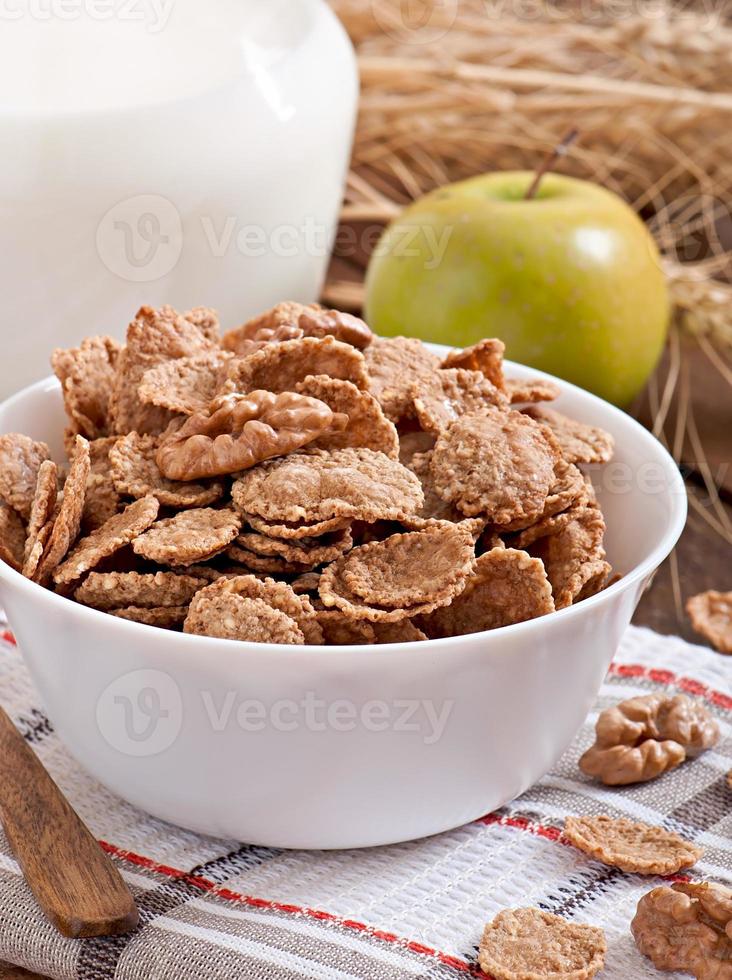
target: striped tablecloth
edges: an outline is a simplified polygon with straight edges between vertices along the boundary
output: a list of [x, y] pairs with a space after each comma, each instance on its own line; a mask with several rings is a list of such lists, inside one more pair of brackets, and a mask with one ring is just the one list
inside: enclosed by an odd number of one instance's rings
[[[627, 632], [593, 713], [556, 769], [515, 803], [455, 831], [418, 842], [364, 851], [330, 852], [284, 851], [201, 837], [153, 819], [110, 794], [78, 766], [55, 735], [10, 636], [0, 641], [0, 699], [32, 746], [116, 862], [135, 893], [144, 925], [133, 935], [115, 940], [69, 941], [57, 936], [38, 910], [0, 833], [0, 958], [59, 980], [289, 980], [302, 977], [314, 980], [448, 980], [481, 975], [475, 963], [483, 924], [504, 907], [534, 905], [576, 921], [604, 926], [609, 944], [605, 980], [651, 980], [659, 975], [635, 950], [628, 928], [639, 897], [659, 881], [622, 873], [590, 861], [565, 843], [560, 830], [566, 814], [622, 814], [675, 829], [706, 847], [705, 856], [691, 874], [732, 884], [732, 795], [724, 776], [732, 767], [732, 662], [700, 647], [633, 627]], [[576, 759], [590, 742], [597, 711], [626, 697], [655, 691], [686, 692], [704, 699], [721, 723], [723, 737], [716, 749], [649, 784], [622, 790], [602, 789], [580, 777]]]

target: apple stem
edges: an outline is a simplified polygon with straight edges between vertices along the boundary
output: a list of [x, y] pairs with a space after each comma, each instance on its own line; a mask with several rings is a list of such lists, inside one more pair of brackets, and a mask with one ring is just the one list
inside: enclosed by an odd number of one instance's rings
[[561, 141], [547, 156], [537, 171], [531, 184], [525, 196], [526, 201], [535, 197], [542, 179], [560, 158], [566, 155], [569, 149], [579, 136], [579, 130], [574, 128], [565, 135]]

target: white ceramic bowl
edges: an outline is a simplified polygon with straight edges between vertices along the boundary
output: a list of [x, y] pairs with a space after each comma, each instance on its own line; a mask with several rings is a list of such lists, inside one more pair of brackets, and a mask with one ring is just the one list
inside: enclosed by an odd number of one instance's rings
[[[625, 414], [574, 386], [563, 383], [559, 408], [584, 421], [607, 428], [617, 439], [616, 461], [594, 473], [608, 525], [607, 544], [610, 560], [625, 577], [602, 593], [548, 617], [485, 633], [423, 643], [364, 647], [295, 647], [249, 644], [177, 634], [123, 621], [68, 601], [30, 582], [0, 563], [0, 597], [54, 725], [77, 759], [107, 787], [152, 814], [198, 831], [263, 845], [304, 848], [342, 848], [385, 844], [437, 833], [473, 820], [518, 796], [554, 765], [585, 718], [646, 584], [674, 545], [684, 525], [687, 501], [677, 468], [657, 440]], [[20, 431], [47, 442], [60, 454], [63, 423], [60, 393], [51, 378], [20, 393], [0, 407], [0, 432]], [[508, 364], [508, 374], [525, 378], [538, 372]]]

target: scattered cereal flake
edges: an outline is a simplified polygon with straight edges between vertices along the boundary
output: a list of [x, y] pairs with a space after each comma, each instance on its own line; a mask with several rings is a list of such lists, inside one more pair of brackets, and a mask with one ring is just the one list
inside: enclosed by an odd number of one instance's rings
[[710, 882], [678, 882], [669, 887], [656, 888], [642, 897], [631, 925], [631, 930], [639, 951], [650, 959], [658, 970], [688, 973], [701, 980], [728, 980], [732, 974], [732, 891], [724, 886]]
[[0, 436], [0, 498], [18, 512], [25, 521], [29, 518], [37, 484], [39, 470], [42, 463], [50, 458], [48, 447], [43, 443], [34, 441], [25, 435], [12, 433]]
[[604, 966], [607, 946], [603, 930], [596, 927], [569, 922], [558, 916], [533, 908], [503, 910], [485, 928], [479, 950], [479, 962], [481, 969], [495, 980], [591, 980]]
[[431, 376], [440, 365], [440, 359], [435, 355], [418, 339], [401, 337], [389, 338], [376, 337], [365, 353], [367, 367], [371, 381], [371, 391], [380, 403], [387, 418], [396, 423], [411, 414], [413, 408], [412, 385]]
[[332, 337], [318, 338], [304, 337], [300, 339], [268, 345], [246, 357], [233, 360], [227, 366], [228, 380], [222, 388], [222, 393], [232, 392], [247, 393], [263, 389], [275, 393], [292, 392], [300, 381], [311, 375], [326, 375], [332, 378], [350, 381], [363, 390], [368, 388], [369, 382], [364, 355], [352, 346], [338, 342]]
[[316, 450], [268, 461], [245, 473], [234, 485], [232, 493], [235, 505], [246, 515], [256, 514], [270, 521], [303, 521], [311, 524], [337, 517], [374, 521], [381, 519], [396, 520], [413, 515], [423, 504], [423, 494], [418, 478], [397, 461], [369, 449], [344, 449], [331, 452]]
[[346, 556], [339, 571], [339, 576], [351, 592], [369, 605], [390, 608], [426, 604], [460, 595], [476, 564], [473, 534], [469, 528], [447, 522], [436, 522], [419, 531], [391, 535], [386, 540], [359, 546]]
[[351, 526], [352, 520], [348, 517], [337, 517], [315, 522], [273, 522], [265, 520], [257, 515], [244, 513], [244, 519], [254, 530], [263, 535], [268, 535], [277, 539], [298, 540], [316, 538], [325, 534], [345, 529]]
[[155, 458], [160, 445], [159, 437], [132, 432], [118, 440], [109, 452], [112, 480], [117, 493], [138, 499], [150, 495], [155, 496], [163, 506], [183, 508], [203, 507], [217, 501], [223, 496], [224, 488], [220, 482], [198, 483], [169, 480], [161, 474]]
[[147, 607], [135, 607], [119, 608], [108, 610], [109, 614], [122, 619], [150, 626], [167, 629], [179, 629], [185, 621], [188, 611], [188, 605], [181, 606]]
[[21, 571], [24, 561], [26, 538], [26, 527], [24, 521], [16, 511], [3, 501], [0, 501], [0, 559], [17, 571]]
[[79, 433], [91, 440], [108, 435], [110, 428], [110, 396], [121, 345], [109, 337], [100, 336], [84, 339], [79, 348], [54, 350], [51, 359], [52, 367], [61, 384], [66, 412], [74, 431]]
[[165, 435], [156, 457], [161, 472], [170, 479], [189, 480], [235, 473], [248, 469], [265, 460], [293, 452], [325, 434], [342, 430], [348, 424], [348, 416], [334, 412], [322, 401], [292, 392], [275, 393], [257, 389], [246, 395], [233, 394], [217, 398], [211, 405], [210, 411], [189, 417], [182, 425], [173, 425]]
[[418, 623], [431, 638], [437, 638], [468, 634], [494, 629], [540, 617], [554, 611], [551, 588], [541, 561], [513, 548], [497, 547], [480, 556], [463, 592], [449, 606], [421, 619]]
[[607, 785], [626, 785], [648, 781], [713, 747], [718, 742], [720, 735], [719, 726], [703, 703], [683, 695], [667, 696], [656, 694], [629, 699], [603, 711], [596, 722], [596, 742], [579, 760], [579, 767], [585, 774], [598, 779]]
[[687, 603], [686, 609], [695, 631], [706, 638], [719, 652], [726, 654], [732, 654], [732, 592], [722, 593], [713, 589], [690, 598]]
[[384, 644], [427, 641], [428, 637], [410, 620], [403, 620], [396, 623], [387, 623], [381, 622], [370, 624], [375, 633], [375, 643]]
[[308, 597], [303, 595], [299, 596], [286, 583], [275, 581], [270, 578], [260, 579], [253, 575], [241, 575], [237, 577], [220, 579], [197, 594], [191, 605], [191, 613], [195, 615], [200, 602], [208, 601], [217, 596], [236, 596], [246, 599], [259, 599], [294, 621], [304, 638], [290, 642], [304, 642], [317, 645], [323, 642], [322, 631], [318, 623], [315, 611]]
[[68, 476], [64, 486], [62, 502], [53, 521], [53, 525], [47, 545], [35, 574], [35, 579], [42, 583], [50, 581], [51, 575], [66, 556], [79, 535], [84, 505], [87, 482], [90, 472], [90, 454], [88, 441], [83, 436], [77, 436], [75, 448]]
[[143, 574], [135, 572], [92, 572], [76, 590], [74, 596], [79, 603], [103, 610], [131, 607], [146, 608], [158, 608], [174, 606], [187, 606], [195, 594], [209, 582], [207, 578], [170, 572]]
[[546, 401], [552, 401], [559, 397], [561, 390], [557, 384], [547, 379], [534, 378], [525, 380], [513, 379], [507, 379], [505, 383], [505, 390], [512, 404], [534, 403]]
[[260, 598], [248, 598], [236, 594], [222, 593], [208, 594], [208, 589], [203, 589], [193, 601], [184, 624], [184, 632], [194, 634], [252, 643], [305, 644], [305, 637], [295, 621], [280, 610], [276, 609]]
[[[349, 618], [374, 622], [395, 623], [420, 614], [424, 615], [450, 603], [463, 589], [474, 563], [473, 537], [457, 525], [436, 524], [418, 532], [392, 536], [383, 541], [360, 546], [325, 569], [319, 584], [320, 599], [327, 608], [337, 607]], [[353, 585], [367, 595], [360, 595], [354, 590]], [[435, 574], [439, 567], [441, 574]]]
[[318, 609], [316, 614], [318, 622], [322, 630], [325, 644], [330, 646], [337, 645], [371, 645], [376, 643], [375, 625], [364, 620], [354, 620], [349, 618], [341, 611], [337, 609]]
[[347, 415], [348, 423], [344, 430], [327, 432], [311, 444], [315, 447], [326, 449], [351, 448], [366, 448], [381, 452], [392, 458], [397, 458], [399, 453], [399, 439], [394, 424], [386, 418], [379, 403], [373, 395], [358, 388], [350, 382], [319, 375], [308, 377], [296, 386], [296, 391], [316, 399], [328, 405], [334, 413]]
[[230, 561], [242, 565], [248, 571], [256, 572], [269, 575], [274, 574], [284, 575], [291, 574], [300, 574], [315, 567], [319, 563], [302, 562], [289, 562], [285, 558], [276, 556], [263, 556], [235, 544], [228, 548], [225, 554]]
[[566, 817], [564, 835], [575, 847], [599, 861], [628, 873], [659, 875], [675, 874], [695, 864], [702, 856], [703, 850], [690, 843], [675, 833], [653, 826], [625, 818], [613, 819], [605, 814], [593, 817]]
[[453, 421], [466, 414], [480, 413], [487, 406], [508, 409], [508, 401], [504, 394], [481, 373], [460, 368], [451, 368], [435, 372], [412, 385], [411, 394], [418, 421], [424, 430], [438, 435]]
[[341, 342], [349, 344], [357, 349], [365, 349], [373, 342], [374, 336], [367, 324], [361, 319], [351, 314], [335, 310], [331, 310], [316, 306], [303, 308], [297, 320], [297, 325], [303, 332], [303, 336], [319, 338], [330, 336]]
[[223, 348], [239, 356], [246, 356], [269, 343], [298, 339], [303, 336], [303, 332], [297, 325], [300, 315], [309, 311], [315, 312], [320, 308], [316, 305], [308, 306], [292, 301], [285, 301], [251, 319], [242, 325], [227, 332], [223, 337], [221, 343]]
[[109, 556], [130, 543], [153, 524], [158, 514], [159, 503], [155, 497], [149, 496], [130, 504], [122, 513], [114, 515], [102, 526], [78, 542], [66, 560], [55, 570], [54, 579], [58, 585], [68, 585], [77, 581], [86, 572], [96, 567], [101, 560]]
[[445, 357], [441, 365], [442, 369], [464, 369], [470, 372], [479, 372], [499, 390], [503, 390], [505, 385], [503, 370], [503, 364], [505, 345], [501, 340], [494, 338], [487, 338], [465, 349], [453, 351]]
[[234, 355], [216, 350], [196, 356], [180, 358], [162, 363], [146, 372], [138, 388], [138, 394], [141, 401], [177, 413], [188, 415], [205, 412], [224, 382], [226, 362]]
[[350, 528], [344, 528], [319, 537], [300, 539], [296, 541], [285, 539], [278, 539], [256, 532], [243, 532], [237, 539], [235, 544], [261, 555], [282, 557], [289, 562], [308, 564], [314, 566], [332, 561], [352, 548], [353, 540]]
[[412, 469], [412, 462], [415, 456], [419, 455], [422, 456], [433, 449], [437, 438], [431, 433], [420, 430], [399, 433], [400, 450], [399, 448], [399, 458], [402, 464]]
[[603, 543], [605, 524], [601, 511], [595, 506], [581, 506], [570, 510], [568, 521], [557, 521], [554, 532], [536, 541], [531, 547], [531, 554], [542, 559], [552, 586], [556, 608], [560, 609], [570, 605], [575, 601], [601, 590], [611, 571], [610, 567], [605, 558]]
[[507, 525], [519, 519], [531, 522], [541, 516], [555, 477], [555, 466], [560, 456], [558, 448], [541, 426], [518, 412], [507, 412], [487, 407], [482, 413], [463, 416], [451, 424], [439, 437], [431, 457], [430, 466], [436, 493], [468, 516], [484, 515], [492, 524]]
[[140, 400], [137, 389], [146, 373], [156, 366], [171, 360], [193, 356], [211, 351], [216, 346], [204, 325], [190, 321], [170, 307], [162, 307], [158, 311], [146, 306], [141, 308], [128, 328], [126, 346], [119, 355], [110, 400], [110, 412], [115, 432], [122, 434], [134, 431], [144, 434], [158, 434], [166, 428], [174, 414], [166, 409], [145, 404]]
[[610, 434], [599, 428], [588, 425], [570, 418], [550, 408], [533, 406], [522, 410], [525, 414], [552, 429], [561, 448], [564, 458], [571, 463], [596, 464], [609, 462], [612, 458], [614, 450], [614, 439]]
[[[41, 464], [38, 474], [38, 480], [30, 514], [24, 551], [24, 574], [31, 579], [36, 570], [30, 571], [30, 566], [26, 569], [25, 564], [32, 554], [37, 555], [37, 545], [42, 529], [52, 520], [56, 506], [58, 489], [58, 468], [52, 460], [46, 460]], [[46, 535], [46, 544], [50, 533], [50, 528]], [[37, 568], [39, 557], [35, 562]]]
[[173, 517], [159, 521], [135, 539], [131, 544], [135, 553], [154, 562], [176, 566], [187, 566], [210, 559], [226, 549], [238, 535], [241, 527], [241, 518], [233, 511], [228, 509], [197, 508], [180, 512]]

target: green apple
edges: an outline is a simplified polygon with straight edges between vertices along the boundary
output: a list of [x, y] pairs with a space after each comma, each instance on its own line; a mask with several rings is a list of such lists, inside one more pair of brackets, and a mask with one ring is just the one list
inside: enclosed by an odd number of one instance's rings
[[528, 171], [486, 174], [437, 189], [407, 208], [386, 230], [373, 255], [367, 275], [366, 318], [375, 332], [389, 336], [406, 334], [454, 346], [467, 346], [489, 335], [503, 338], [510, 358], [567, 379], [620, 405], [627, 404], [645, 384], [660, 355], [668, 329], [670, 305], [666, 282], [656, 245], [640, 218], [618, 196], [595, 184], [551, 173], [544, 176], [534, 199], [524, 199], [534, 175]]

